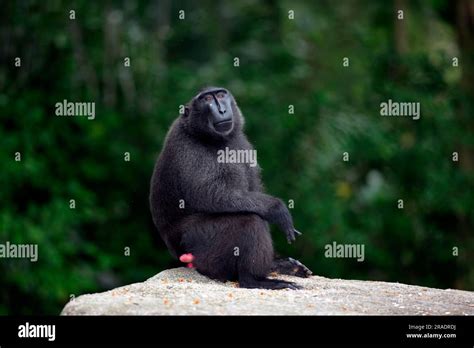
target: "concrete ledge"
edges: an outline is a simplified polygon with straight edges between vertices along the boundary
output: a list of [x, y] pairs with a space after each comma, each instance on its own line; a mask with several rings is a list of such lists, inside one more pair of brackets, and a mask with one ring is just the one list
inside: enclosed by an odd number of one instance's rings
[[168, 269], [143, 282], [132, 284], [101, 293], [82, 295], [68, 303], [62, 311], [61, 315], [474, 315], [474, 292], [448, 289], [444, 290], [387, 282], [332, 279], [316, 276], [305, 279], [286, 276], [277, 276], [281, 279], [293, 281], [303, 286], [305, 290], [277, 290], [241, 289], [233, 282], [222, 283], [211, 280], [188, 268]]

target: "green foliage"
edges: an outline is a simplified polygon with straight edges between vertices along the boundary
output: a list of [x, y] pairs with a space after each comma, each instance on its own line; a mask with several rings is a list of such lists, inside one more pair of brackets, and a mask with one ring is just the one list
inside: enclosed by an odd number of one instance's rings
[[[461, 92], [461, 69], [451, 66], [451, 57], [457, 53], [455, 28], [445, 15], [448, 1], [416, 3], [408, 8], [410, 49], [404, 56], [397, 54], [393, 42], [393, 7], [383, 2], [315, 2], [271, 1], [235, 3], [176, 1], [77, 2], [72, 5], [59, 1], [23, 1], [7, 3], [0, 17], [0, 34], [8, 39], [0, 53], [0, 128], [1, 148], [0, 243], [37, 243], [39, 248], [39, 261], [0, 259], [0, 314], [57, 313], [71, 297], [145, 279], [173, 263], [152, 224], [148, 206], [149, 178], [169, 126], [178, 113], [179, 105], [186, 103], [202, 85], [222, 85], [233, 91], [246, 118], [246, 132], [257, 149], [267, 192], [296, 203], [292, 212], [296, 227], [305, 234], [292, 246], [287, 246], [280, 230], [273, 230], [277, 251], [299, 258], [319, 275], [346, 278], [387, 280], [439, 287], [474, 288], [473, 270], [474, 180], [473, 168], [451, 160], [452, 153], [473, 154], [472, 119], [472, 101]], [[421, 102], [421, 119], [380, 117], [379, 104], [385, 100]], [[56, 117], [54, 105], [63, 101], [96, 101], [96, 119]], [[324, 258], [324, 246], [332, 242], [365, 244], [365, 261]], [[433, 29], [436, 42], [419, 34], [428, 24]], [[13, 66], [15, 56], [22, 58], [22, 68]], [[179, 21], [178, 10], [185, 9], [187, 19]], [[350, 67], [342, 67], [342, 57], [350, 57]], [[124, 56], [131, 58], [131, 68], [123, 67]], [[295, 10], [295, 21], [287, 18], [289, 9]], [[69, 10], [76, 10], [76, 20], [69, 20]], [[233, 57], [240, 57], [240, 67], [233, 67]], [[397, 199], [404, 199], [404, 209], [397, 209]], [[348, 162], [341, 160], [345, 151], [351, 156]], [[290, 103], [295, 109], [295, 115], [287, 114]], [[21, 152], [22, 161], [15, 161], [15, 152]], [[452, 247], [459, 247], [459, 256], [453, 256]], [[132, 160], [124, 161], [124, 153], [129, 152]], [[75, 209], [70, 208], [71, 198], [77, 203]]]

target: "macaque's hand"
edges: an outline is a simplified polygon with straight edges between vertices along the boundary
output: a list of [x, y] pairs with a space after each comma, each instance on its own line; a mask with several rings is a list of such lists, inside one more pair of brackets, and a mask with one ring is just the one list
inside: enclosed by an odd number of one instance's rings
[[298, 231], [294, 228], [292, 217], [288, 209], [282, 200], [278, 200], [277, 206], [270, 212], [268, 221], [277, 225], [284, 232], [288, 242], [290, 245], [296, 239], [296, 235], [301, 235], [302, 233]]

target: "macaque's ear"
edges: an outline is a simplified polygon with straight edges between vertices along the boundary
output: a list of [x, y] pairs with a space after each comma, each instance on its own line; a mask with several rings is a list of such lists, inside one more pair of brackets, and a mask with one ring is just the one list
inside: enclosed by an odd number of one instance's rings
[[187, 106], [185, 106], [183, 116], [185, 117], [189, 116], [190, 110], [191, 109]]

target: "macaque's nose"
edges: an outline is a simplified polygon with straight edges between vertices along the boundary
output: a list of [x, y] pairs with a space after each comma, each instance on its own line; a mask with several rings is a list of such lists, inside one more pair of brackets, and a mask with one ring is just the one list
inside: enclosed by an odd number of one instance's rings
[[217, 101], [218, 105], [218, 109], [219, 113], [223, 115], [224, 114], [226, 113], [226, 109], [224, 105], [222, 103], [218, 102]]

